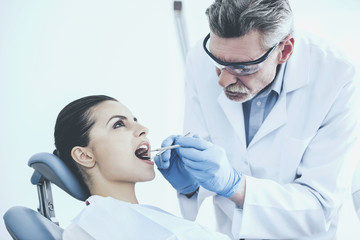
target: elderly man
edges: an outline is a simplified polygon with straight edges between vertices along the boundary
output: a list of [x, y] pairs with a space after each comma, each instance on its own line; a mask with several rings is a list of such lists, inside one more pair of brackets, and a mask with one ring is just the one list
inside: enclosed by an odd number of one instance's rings
[[192, 137], [172, 136], [163, 141], [163, 146], [179, 144], [181, 148], [167, 152], [155, 160], [161, 172], [178, 191], [182, 212], [186, 218], [195, 219], [203, 198], [213, 194], [218, 229], [235, 239], [243, 238], [256, 239], [333, 239], [336, 235], [338, 212], [348, 192], [352, 173], [350, 152], [355, 144], [357, 136], [358, 105], [356, 100], [357, 80], [354, 67], [340, 54], [320, 40], [305, 34], [294, 31], [292, 11], [287, 0], [217, 0], [206, 10], [211, 33], [188, 54], [186, 84], [185, 130], [200, 135]]

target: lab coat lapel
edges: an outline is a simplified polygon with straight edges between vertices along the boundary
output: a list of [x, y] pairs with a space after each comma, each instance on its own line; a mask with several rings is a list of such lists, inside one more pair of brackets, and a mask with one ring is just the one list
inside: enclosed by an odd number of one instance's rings
[[287, 122], [287, 118], [286, 99], [286, 94], [283, 90], [277, 102], [262, 125], [261, 126], [250, 143], [249, 146], [250, 147], [262, 138], [273, 131], [277, 129], [283, 125]]
[[230, 100], [226, 97], [224, 92], [221, 92], [221, 93], [218, 98], [218, 102], [219, 104], [223, 110], [226, 116], [233, 128], [235, 132], [239, 137], [243, 145], [246, 149], [246, 139], [244, 125], [244, 119], [243, 112], [242, 103], [233, 101]]

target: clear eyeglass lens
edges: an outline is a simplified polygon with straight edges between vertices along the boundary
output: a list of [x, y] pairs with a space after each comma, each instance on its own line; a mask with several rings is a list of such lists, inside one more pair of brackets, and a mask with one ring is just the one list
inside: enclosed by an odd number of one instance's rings
[[237, 69], [236, 66], [225, 66], [218, 63], [212, 59], [210, 58], [215, 67], [221, 70], [226, 69], [230, 74], [234, 75], [243, 76], [253, 74], [260, 70], [262, 63], [258, 64], [250, 65], [244, 65], [240, 67], [240, 65]]
[[240, 76], [248, 75], [252, 74], [260, 70], [261, 66], [260, 65], [262, 64], [253, 64], [255, 65], [250, 65], [244, 66], [240, 68], [236, 68], [231, 66], [232, 67], [228, 67], [224, 68], [226, 69], [231, 73], [235, 75], [242, 75]]

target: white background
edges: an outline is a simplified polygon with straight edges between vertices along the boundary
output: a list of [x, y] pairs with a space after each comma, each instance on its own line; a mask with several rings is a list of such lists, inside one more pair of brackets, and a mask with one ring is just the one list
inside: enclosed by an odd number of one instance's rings
[[[182, 133], [183, 100], [183, 65], [172, 7], [174, 1], [164, 0], [153, 1], [141, 0], [134, 1], [116, 0], [92, 1], [50, 1], [0, 0], [0, 195], [0, 217], [10, 207], [20, 205], [34, 209], [38, 206], [36, 188], [29, 182], [33, 170], [26, 165], [29, 157], [38, 152], [53, 150], [53, 129], [57, 114], [67, 103], [80, 97], [92, 94], [105, 94], [116, 98], [129, 107], [140, 122], [150, 129], [149, 137], [153, 147], [158, 147], [163, 139], [169, 135]], [[358, 25], [360, 21], [360, 0], [291, 0], [297, 26], [322, 36], [340, 47], [355, 63], [360, 64], [360, 31]], [[142, 203], [156, 205], [176, 215], [180, 214], [174, 191], [158, 172], [153, 182], [137, 184], [138, 199]], [[211, 0], [188, 1], [184, 1], [184, 14], [190, 46], [209, 32], [204, 12]], [[66, 227], [83, 206], [82, 202], [75, 200], [54, 186], [53, 191], [55, 202], [56, 215], [62, 227]], [[348, 199], [341, 214], [338, 239], [360, 239], [360, 224], [353, 210], [352, 202]], [[207, 201], [201, 210], [198, 222], [210, 227], [214, 226], [213, 213], [209, 210], [211, 201]], [[10, 239], [3, 222], [0, 222], [0, 239]]]

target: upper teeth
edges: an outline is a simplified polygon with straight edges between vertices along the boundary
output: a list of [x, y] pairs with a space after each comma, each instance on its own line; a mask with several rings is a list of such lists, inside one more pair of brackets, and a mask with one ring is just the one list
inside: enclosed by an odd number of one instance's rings
[[148, 146], [144, 144], [145, 145], [141, 145], [138, 149], [145, 148], [147, 150], [148, 150]]

